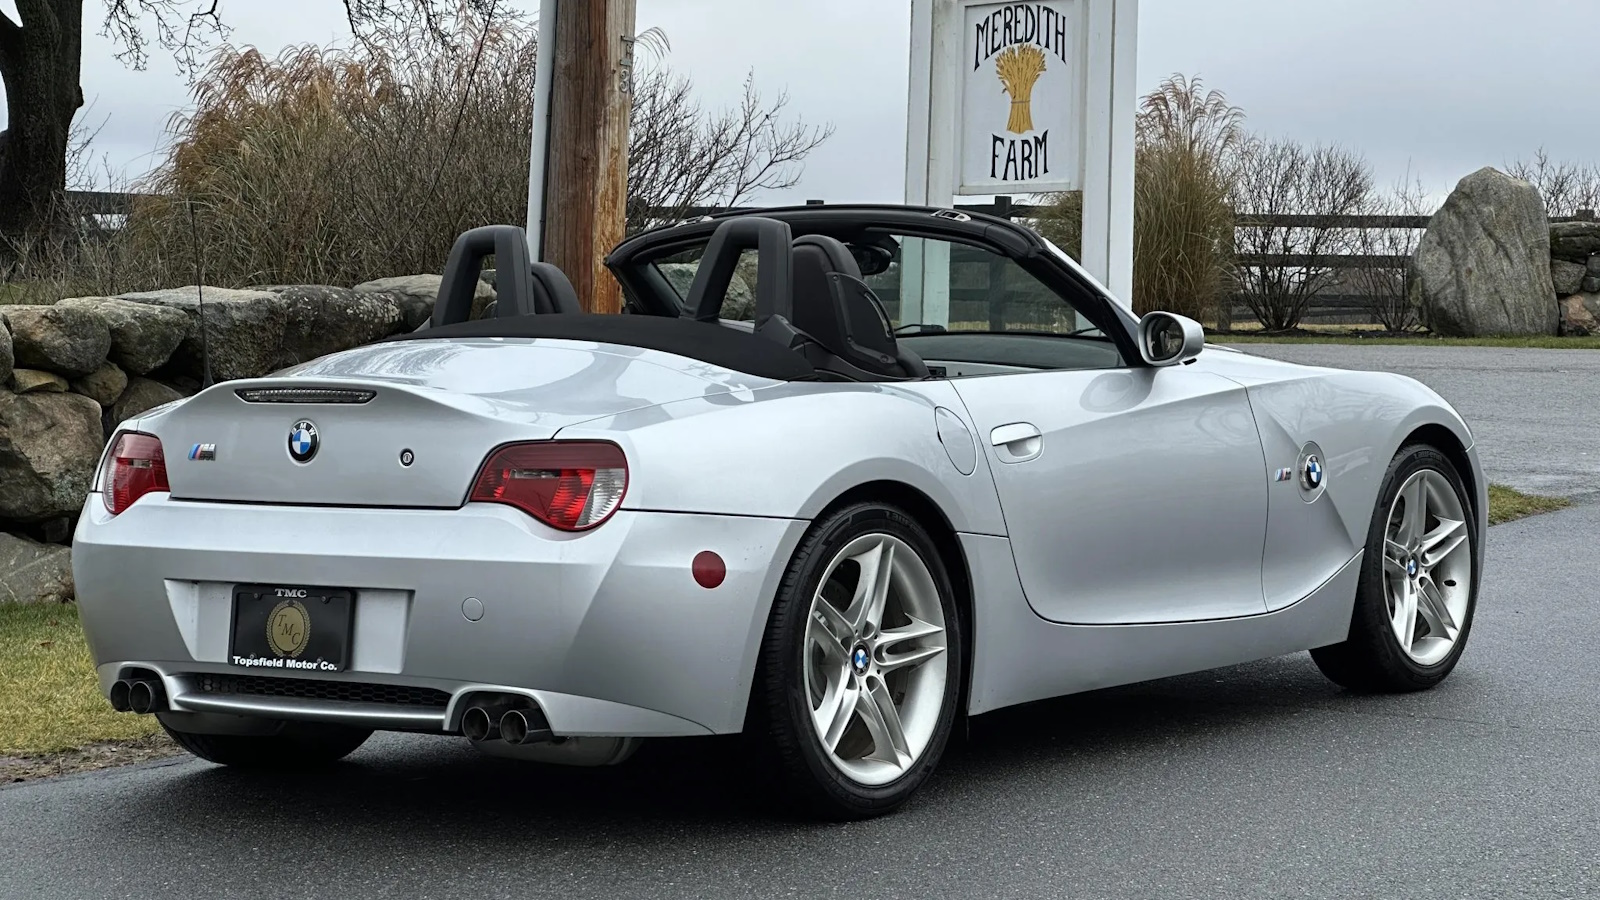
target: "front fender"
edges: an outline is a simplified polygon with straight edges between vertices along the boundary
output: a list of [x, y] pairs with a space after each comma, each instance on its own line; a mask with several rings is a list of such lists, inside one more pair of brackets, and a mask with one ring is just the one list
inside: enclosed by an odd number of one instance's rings
[[[1263, 586], [1269, 608], [1276, 609], [1299, 600], [1364, 548], [1380, 486], [1391, 460], [1411, 435], [1426, 427], [1442, 428], [1457, 440], [1469, 463], [1467, 475], [1477, 496], [1479, 537], [1486, 524], [1486, 483], [1466, 424], [1450, 405], [1422, 383], [1397, 374], [1308, 368], [1303, 377], [1249, 384], [1248, 391], [1264, 450], [1271, 487], [1267, 545], [1264, 555]], [[1289, 482], [1276, 482], [1275, 471], [1296, 466], [1308, 442], [1321, 448], [1326, 476], [1324, 493], [1310, 500], [1299, 489], [1297, 470]]]

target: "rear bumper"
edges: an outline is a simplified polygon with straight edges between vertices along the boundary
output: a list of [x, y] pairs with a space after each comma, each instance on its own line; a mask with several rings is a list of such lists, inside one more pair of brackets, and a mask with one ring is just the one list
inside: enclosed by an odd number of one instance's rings
[[[778, 578], [807, 524], [798, 520], [620, 511], [602, 527], [580, 536], [556, 532], [507, 507], [475, 503], [458, 510], [345, 509], [186, 502], [153, 493], [113, 519], [92, 494], [75, 534], [73, 564], [83, 622], [104, 691], [127, 670], [142, 669], [160, 676], [173, 710], [336, 722], [376, 728], [448, 732], [458, 730], [465, 696], [477, 691], [524, 694], [540, 706], [557, 735], [661, 736], [735, 732], [741, 729], [759, 643]], [[321, 585], [355, 590], [355, 617], [348, 670], [334, 674], [249, 670], [229, 665], [232, 589], [238, 583]], [[705, 549], [725, 559], [728, 578], [713, 590], [701, 589], [690, 573], [691, 559]], [[385, 685], [428, 693], [428, 702], [395, 702]], [[329, 690], [274, 690], [282, 679], [328, 686]], [[481, 603], [482, 616], [474, 622], [462, 610], [469, 597]]]

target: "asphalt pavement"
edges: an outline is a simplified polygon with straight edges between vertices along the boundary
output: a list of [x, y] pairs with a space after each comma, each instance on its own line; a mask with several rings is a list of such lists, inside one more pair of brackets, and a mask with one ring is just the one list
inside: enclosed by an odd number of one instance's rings
[[1426, 383], [1457, 408], [1472, 429], [1491, 480], [1529, 492], [1582, 499], [1600, 499], [1600, 351], [1576, 350], [1385, 345], [1281, 344], [1249, 344], [1237, 346], [1245, 352], [1308, 365], [1393, 371]]
[[1584, 506], [1491, 529], [1484, 589], [1469, 646], [1455, 674], [1434, 691], [1404, 696], [1351, 696], [1322, 679], [1306, 654], [1033, 705], [978, 718], [926, 789], [897, 815], [865, 823], [821, 825], [783, 818], [765, 805], [732, 739], [666, 743], [615, 770], [546, 769], [479, 757], [458, 739], [389, 736], [374, 740], [331, 775], [293, 778], [244, 774], [186, 759], [0, 788], [0, 898], [26, 898], [797, 897], [1352, 898], [1563, 898], [1600, 893], [1599, 656], [1593, 650], [1600, 612], [1591, 576], [1600, 505]]

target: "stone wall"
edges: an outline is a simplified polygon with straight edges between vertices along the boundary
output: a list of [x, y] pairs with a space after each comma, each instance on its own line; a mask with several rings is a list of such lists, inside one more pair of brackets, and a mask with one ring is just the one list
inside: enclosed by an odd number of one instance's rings
[[[116, 296], [67, 299], [50, 306], [0, 306], [0, 602], [63, 599], [71, 596], [70, 556], [63, 544], [69, 542], [107, 438], [119, 422], [199, 390], [208, 360], [214, 381], [263, 376], [283, 368], [415, 328], [431, 314], [441, 278], [435, 274], [383, 279], [349, 288], [317, 285], [266, 286], [245, 290], [189, 287]], [[475, 309], [479, 315], [495, 297], [488, 283], [480, 282]], [[205, 328], [201, 329], [201, 294]]]
[[1562, 333], [1581, 336], [1600, 333], [1600, 221], [1559, 222], [1551, 225], [1551, 259], [1552, 278], [1560, 316]]

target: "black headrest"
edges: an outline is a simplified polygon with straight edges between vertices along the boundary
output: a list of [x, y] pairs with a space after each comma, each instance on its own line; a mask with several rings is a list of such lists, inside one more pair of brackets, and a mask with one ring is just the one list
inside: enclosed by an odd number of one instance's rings
[[830, 350], [844, 345], [846, 341], [845, 328], [833, 299], [834, 288], [831, 282], [832, 275], [848, 275], [859, 279], [861, 271], [842, 241], [823, 235], [806, 235], [793, 241], [794, 308], [791, 319], [793, 325]]
[[[540, 314], [574, 314], [582, 312], [581, 303], [569, 278], [555, 265], [545, 262], [532, 262], [530, 266], [530, 285], [533, 296], [533, 312]], [[500, 310], [497, 305], [497, 317]]]
[[841, 360], [868, 373], [898, 377], [926, 375], [919, 360], [897, 346], [890, 321], [879, 300], [862, 279], [860, 269], [853, 255], [841, 241], [825, 235], [807, 235], [793, 241], [794, 296], [791, 323], [798, 329]]

